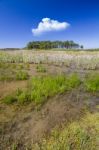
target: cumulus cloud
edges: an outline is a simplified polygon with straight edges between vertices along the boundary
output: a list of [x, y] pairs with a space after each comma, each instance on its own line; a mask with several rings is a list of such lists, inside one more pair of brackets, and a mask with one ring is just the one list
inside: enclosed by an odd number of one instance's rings
[[39, 23], [37, 28], [33, 28], [32, 31], [32, 32], [35, 36], [40, 35], [43, 33], [53, 31], [59, 31], [67, 29], [70, 25], [69, 23], [65, 22], [60, 22], [56, 20], [52, 20], [49, 18], [43, 18], [41, 22]]

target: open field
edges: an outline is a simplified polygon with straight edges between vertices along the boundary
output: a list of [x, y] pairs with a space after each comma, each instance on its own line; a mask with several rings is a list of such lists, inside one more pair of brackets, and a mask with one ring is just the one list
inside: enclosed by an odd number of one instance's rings
[[0, 51], [0, 150], [66, 150], [99, 150], [99, 51], [57, 51], [46, 51], [18, 50], [16, 51]]

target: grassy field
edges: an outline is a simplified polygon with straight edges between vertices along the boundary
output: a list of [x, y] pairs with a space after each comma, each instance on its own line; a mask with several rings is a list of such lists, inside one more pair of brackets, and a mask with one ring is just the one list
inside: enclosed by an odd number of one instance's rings
[[0, 150], [66, 150], [99, 150], [99, 51], [39, 51], [15, 50], [17, 51], [0, 51]]

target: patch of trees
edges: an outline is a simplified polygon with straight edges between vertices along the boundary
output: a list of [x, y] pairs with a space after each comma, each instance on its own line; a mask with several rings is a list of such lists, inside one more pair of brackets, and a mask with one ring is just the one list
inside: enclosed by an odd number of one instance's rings
[[82, 44], [81, 46], [73, 41], [32, 41], [34, 42], [30, 42], [28, 43], [26, 48], [29, 49], [53, 49], [57, 48], [64, 49], [76, 49], [83, 48]]
[[6, 51], [10, 51], [8, 50], [12, 51], [16, 50], [20, 50], [20, 48], [4, 48], [0, 49], [1, 50]]

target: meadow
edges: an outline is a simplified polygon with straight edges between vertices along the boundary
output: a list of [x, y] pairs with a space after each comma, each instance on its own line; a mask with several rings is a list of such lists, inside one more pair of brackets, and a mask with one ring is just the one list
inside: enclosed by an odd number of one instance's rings
[[66, 51], [60, 50], [56, 51], [50, 50], [40, 50], [36, 51], [30, 50], [22, 50], [6, 51], [2, 50], [0, 53], [0, 150], [54, 150], [99, 150], [99, 51]]

